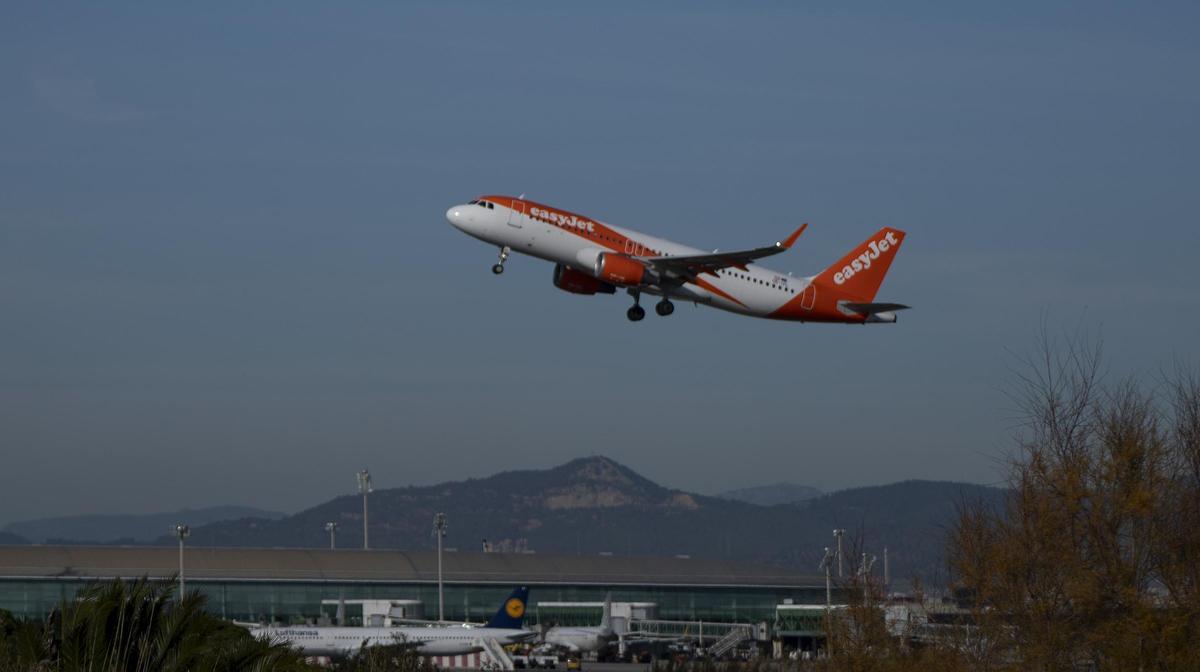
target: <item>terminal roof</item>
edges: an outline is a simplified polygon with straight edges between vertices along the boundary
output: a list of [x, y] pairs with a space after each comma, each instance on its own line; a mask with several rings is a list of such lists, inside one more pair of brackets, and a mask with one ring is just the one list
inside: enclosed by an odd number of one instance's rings
[[[446, 583], [576, 585], [797, 587], [824, 586], [824, 579], [783, 568], [726, 561], [638, 556], [565, 556], [537, 554], [448, 552], [443, 555]], [[437, 553], [376, 550], [272, 549], [187, 547], [185, 561], [186, 577], [199, 580], [315, 581], [424, 583], [437, 581]], [[179, 569], [177, 547], [35, 546], [0, 546], [0, 578], [55, 578], [168, 577]]]

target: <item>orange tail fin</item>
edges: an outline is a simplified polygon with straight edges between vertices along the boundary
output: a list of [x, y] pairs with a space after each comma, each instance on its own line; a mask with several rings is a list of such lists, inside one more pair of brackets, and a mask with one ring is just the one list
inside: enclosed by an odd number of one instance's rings
[[814, 281], [849, 298], [869, 303], [873, 300], [905, 236], [905, 232], [889, 227], [885, 227], [816, 277]]

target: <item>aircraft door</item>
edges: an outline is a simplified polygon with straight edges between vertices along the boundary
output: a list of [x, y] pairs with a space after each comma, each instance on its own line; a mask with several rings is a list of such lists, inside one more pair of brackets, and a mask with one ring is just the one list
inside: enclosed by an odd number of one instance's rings
[[801, 308], [805, 310], [812, 310], [815, 303], [816, 295], [816, 283], [810, 282], [803, 292], [801, 299]]
[[523, 201], [517, 200], [513, 202], [512, 208], [509, 210], [508, 225], [517, 228], [523, 228], [523, 222], [526, 204]]

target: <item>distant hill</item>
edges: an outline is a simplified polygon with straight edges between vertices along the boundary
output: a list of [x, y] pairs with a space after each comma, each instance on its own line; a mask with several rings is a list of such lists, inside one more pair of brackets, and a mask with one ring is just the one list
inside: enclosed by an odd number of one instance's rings
[[779, 483], [770, 485], [751, 487], [727, 491], [714, 495], [719, 498], [739, 501], [762, 506], [770, 506], [793, 503], [810, 499], [820, 496], [822, 491], [814, 487], [791, 483]]
[[843, 541], [847, 572], [857, 565], [851, 560], [866, 552], [876, 556], [876, 572], [882, 572], [883, 547], [888, 549], [892, 578], [902, 580], [917, 576], [930, 585], [945, 585], [947, 578], [944, 552], [946, 535], [954, 520], [958, 504], [965, 501], [982, 501], [992, 506], [999, 505], [1005, 494], [1004, 490], [986, 486], [954, 482], [912, 480], [886, 485], [842, 490], [807, 501], [773, 508], [792, 511], [793, 527], [801, 553], [795, 556], [784, 555], [774, 558], [776, 562], [807, 563], [816, 570], [825, 546], [837, 546], [832, 530], [839, 527], [846, 530]]
[[30, 543], [28, 539], [12, 533], [0, 531], [0, 545], [26, 545]]
[[[739, 559], [816, 569], [824, 547], [832, 543], [831, 529], [846, 527], [846, 555], [859, 546], [879, 556], [887, 545], [894, 578], [919, 575], [927, 581], [943, 580], [942, 539], [959, 500], [981, 498], [996, 502], [1003, 491], [978, 485], [913, 480], [884, 486], [846, 490], [790, 504], [763, 506], [665, 488], [606, 457], [577, 459], [550, 470], [510, 471], [486, 478], [428, 486], [378, 490], [370, 496], [371, 547], [413, 550], [433, 548], [432, 523], [435, 512], [446, 512], [449, 523], [447, 547], [480, 549], [485, 538], [498, 548], [564, 554], [688, 555], [694, 557]], [[279, 520], [255, 519], [227, 520], [193, 528], [191, 544], [212, 546], [321, 547], [328, 544], [325, 522], [338, 521], [337, 543], [341, 548], [362, 546], [361, 497], [348, 494]], [[172, 543], [172, 537], [163, 535], [158, 543]]]
[[182, 523], [191, 526], [200, 526], [223, 520], [253, 517], [258, 518], [277, 519], [282, 518], [287, 514], [240, 506], [219, 506], [199, 509], [188, 509], [166, 513], [120, 515], [90, 515], [58, 517], [16, 522], [6, 525], [2, 531], [20, 536], [34, 543], [44, 543], [48, 541], [86, 543], [105, 543], [117, 541], [128, 543], [148, 543], [161, 536], [171, 526]]

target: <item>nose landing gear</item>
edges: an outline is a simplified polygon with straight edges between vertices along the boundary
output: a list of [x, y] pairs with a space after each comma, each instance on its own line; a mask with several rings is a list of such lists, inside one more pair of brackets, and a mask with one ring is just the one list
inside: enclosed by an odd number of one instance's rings
[[510, 247], [505, 246], [501, 248], [499, 256], [499, 263], [492, 266], [492, 272], [497, 275], [502, 274], [504, 270], [504, 264], [509, 255]]

